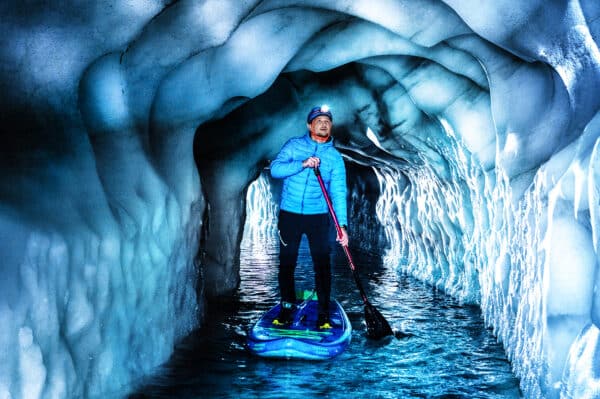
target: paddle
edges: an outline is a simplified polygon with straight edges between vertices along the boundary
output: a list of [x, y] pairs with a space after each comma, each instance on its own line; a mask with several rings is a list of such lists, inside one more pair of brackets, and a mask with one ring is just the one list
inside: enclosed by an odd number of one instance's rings
[[[394, 334], [389, 324], [382, 314], [369, 302], [361, 283], [349, 249], [347, 245], [343, 245], [343, 248], [355, 281], [363, 300], [367, 330], [367, 335], [369, 338], [378, 339]], [[338, 236], [342, 236], [342, 231], [340, 226], [331, 201], [325, 186], [318, 167], [314, 167], [314, 172], [317, 178], [327, 204], [331, 216], [334, 222]]]

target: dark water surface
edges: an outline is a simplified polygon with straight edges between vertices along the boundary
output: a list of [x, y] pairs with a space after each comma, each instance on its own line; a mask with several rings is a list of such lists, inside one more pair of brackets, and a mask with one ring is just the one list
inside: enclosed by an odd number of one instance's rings
[[[421, 398], [521, 398], [517, 379], [512, 373], [501, 346], [485, 327], [479, 308], [472, 306], [461, 306], [454, 300], [420, 282], [383, 267], [379, 257], [354, 253], [356, 263], [369, 299], [395, 329], [410, 335], [401, 339], [390, 337], [377, 342], [366, 338], [362, 301], [341, 250], [335, 254], [332, 294], [346, 310], [354, 328], [351, 342], [347, 350], [337, 357], [324, 361], [273, 360], [254, 357], [245, 348], [246, 332], [261, 315], [278, 301], [277, 280], [277, 243], [272, 240], [254, 239], [244, 239], [241, 260], [242, 284], [236, 297], [227, 302], [210, 305], [203, 327], [189, 335], [176, 349], [170, 361], [153, 376], [145, 381], [129, 398]], [[303, 246], [297, 271], [296, 288], [312, 289], [313, 273], [307, 249]]]

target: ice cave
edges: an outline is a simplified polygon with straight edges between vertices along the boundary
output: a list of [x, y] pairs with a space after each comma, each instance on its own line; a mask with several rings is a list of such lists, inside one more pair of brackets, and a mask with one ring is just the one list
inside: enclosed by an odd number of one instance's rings
[[335, 139], [349, 172], [350, 228], [358, 245], [386, 248], [385, 263], [465, 304], [475, 305], [505, 352], [525, 398], [600, 398], [600, 148], [600, 4], [597, 0], [532, 1], [382, 0], [182, 0], [22, 1], [0, 3], [0, 133], [0, 268], [0, 398], [100, 398], [151, 373], [169, 358], [177, 342], [202, 323], [207, 301], [232, 294], [240, 287], [240, 246], [246, 215], [246, 193], [285, 141], [303, 132], [306, 112], [314, 105], [328, 103], [335, 114]]

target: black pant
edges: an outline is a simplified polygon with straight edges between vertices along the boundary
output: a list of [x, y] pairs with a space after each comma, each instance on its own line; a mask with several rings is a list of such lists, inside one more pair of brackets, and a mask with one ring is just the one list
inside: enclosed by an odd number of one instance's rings
[[280, 210], [278, 225], [280, 233], [280, 262], [278, 280], [282, 301], [293, 303], [296, 301], [294, 276], [302, 234], [306, 234], [314, 267], [315, 277], [315, 283], [319, 304], [319, 313], [327, 313], [329, 308], [331, 285], [330, 249], [329, 240], [329, 225], [330, 221], [329, 214], [303, 215]]

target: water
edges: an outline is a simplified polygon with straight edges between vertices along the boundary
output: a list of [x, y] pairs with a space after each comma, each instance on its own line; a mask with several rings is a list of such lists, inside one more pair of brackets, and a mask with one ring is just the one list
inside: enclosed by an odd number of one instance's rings
[[[380, 341], [366, 339], [362, 301], [341, 251], [336, 252], [334, 264], [332, 294], [346, 310], [354, 328], [351, 344], [347, 350], [336, 358], [323, 361], [272, 360], [255, 357], [245, 349], [246, 332], [261, 314], [277, 302], [277, 240], [263, 237], [259, 239], [246, 237], [242, 243], [241, 270], [242, 283], [237, 296], [226, 302], [211, 305], [205, 320], [205, 326], [189, 335], [176, 349], [170, 361], [153, 376], [141, 384], [129, 398], [359, 398], [467, 398], [471, 399], [520, 398], [519, 381], [512, 373], [501, 346], [484, 324], [478, 307], [463, 306], [429, 286], [384, 267], [378, 255], [354, 253], [355, 262], [360, 269], [361, 278], [370, 300], [396, 330], [408, 335], [403, 338], [390, 337]], [[303, 245], [297, 271], [297, 288], [312, 288], [313, 274], [307, 248]]]

